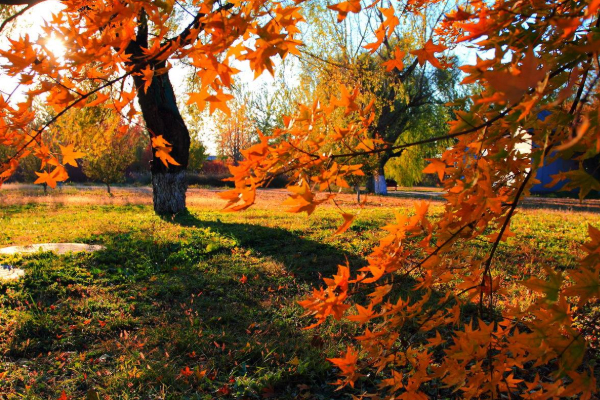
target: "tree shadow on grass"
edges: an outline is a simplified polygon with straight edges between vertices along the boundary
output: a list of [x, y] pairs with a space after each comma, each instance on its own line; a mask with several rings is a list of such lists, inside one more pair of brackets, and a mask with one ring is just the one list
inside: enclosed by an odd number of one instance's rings
[[20, 265], [28, 271], [23, 282], [0, 286], [0, 299], [7, 312], [2, 334], [11, 339], [0, 343], [0, 359], [16, 378], [3, 383], [2, 390], [26, 393], [23, 377], [29, 369], [37, 373], [27, 384], [35, 398], [53, 397], [63, 389], [75, 397], [85, 395], [90, 388], [113, 398], [212, 398], [219, 396], [234, 398], [295, 398], [309, 394], [315, 398], [344, 398], [330, 383], [336, 379], [326, 357], [336, 356], [358, 331], [353, 324], [330, 322], [315, 330], [301, 330], [313, 321], [302, 317], [304, 312], [296, 303], [313, 288], [321, 285], [321, 276], [331, 276], [347, 259], [354, 267], [365, 264], [364, 259], [335, 247], [296, 235], [285, 229], [240, 223], [227, 223], [201, 220], [191, 214], [174, 219], [182, 228], [177, 237], [159, 240], [146, 232], [105, 233], [98, 236], [108, 249], [92, 254], [73, 254], [59, 257], [50, 253], [41, 253], [24, 258]]
[[183, 227], [191, 227], [208, 229], [221, 235], [232, 239], [236, 242], [237, 246], [249, 249], [284, 266], [286, 271], [297, 278], [314, 286], [322, 285], [322, 277], [327, 277], [336, 272], [338, 265], [349, 263], [354, 270], [367, 264], [364, 258], [356, 254], [345, 251], [341, 248], [304, 237], [291, 232], [287, 229], [275, 227], [266, 227], [261, 225], [246, 223], [237, 223], [208, 220], [203, 220], [190, 213], [186, 213], [177, 216], [170, 221]]

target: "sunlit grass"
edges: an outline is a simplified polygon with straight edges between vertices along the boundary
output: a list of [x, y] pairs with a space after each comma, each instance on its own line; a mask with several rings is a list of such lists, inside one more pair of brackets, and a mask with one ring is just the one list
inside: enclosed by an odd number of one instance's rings
[[[0, 213], [0, 246], [48, 242], [79, 242], [107, 245], [106, 252], [57, 256], [49, 253], [1, 258], [0, 262], [13, 264], [28, 271], [21, 282], [0, 284], [0, 397], [42, 399], [57, 398], [63, 389], [74, 398], [82, 398], [91, 390], [104, 397], [129, 399], [168, 398], [209, 399], [220, 396], [236, 398], [348, 398], [344, 392], [334, 392], [335, 373], [325, 359], [344, 349], [358, 329], [353, 324], [328, 323], [315, 330], [301, 330], [311, 322], [296, 303], [347, 260], [355, 271], [383, 233], [379, 230], [396, 212], [412, 214], [411, 201], [371, 198], [368, 206], [360, 210], [349, 196], [341, 204], [359, 214], [348, 233], [332, 236], [342, 221], [335, 206], [318, 209], [311, 217], [286, 213], [279, 204], [285, 195], [280, 192], [264, 192], [257, 207], [243, 213], [221, 213], [215, 210], [223, 203], [204, 192], [190, 192], [190, 215], [165, 220], [154, 215], [144, 196], [119, 194], [114, 197], [123, 203], [105, 204], [101, 192], [82, 193], [76, 191], [48, 196], [28, 195], [37, 201], [17, 202], [18, 194], [3, 194], [4, 205]], [[541, 264], [567, 270], [578, 262], [580, 244], [586, 240], [587, 223], [600, 225], [598, 214], [525, 210], [516, 216], [510, 228], [518, 235], [500, 247], [493, 271], [511, 281], [542, 273]], [[506, 284], [510, 295], [530, 302], [519, 285]], [[482, 241], [472, 250], [476, 256], [484, 256], [490, 244]], [[64, 199], [78, 195], [81, 201], [73, 205]], [[434, 215], [441, 213], [441, 205], [433, 205]], [[140, 198], [140, 204], [132, 204], [132, 198]]]

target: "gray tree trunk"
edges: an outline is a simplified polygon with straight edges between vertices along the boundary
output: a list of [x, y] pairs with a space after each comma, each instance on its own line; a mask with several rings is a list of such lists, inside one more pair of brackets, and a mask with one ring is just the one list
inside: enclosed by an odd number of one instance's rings
[[[158, 76], [154, 76], [149, 87], [145, 90], [145, 83], [140, 75], [133, 75], [134, 82], [138, 93], [138, 100], [148, 131], [152, 137], [162, 136], [172, 146], [170, 154], [179, 165], [165, 165], [156, 155], [157, 149], [153, 149], [153, 159], [151, 163], [154, 209], [158, 215], [170, 215], [186, 211], [186, 205], [185, 201], [187, 186], [185, 174], [189, 161], [190, 137], [189, 132], [178, 108], [173, 88], [169, 78], [169, 73]], [[148, 27], [145, 12], [142, 12], [139, 19], [136, 40], [129, 43], [126, 52], [134, 60], [145, 60], [143, 49], [148, 47]], [[160, 69], [166, 66], [166, 61], [155, 61], [150, 65], [155, 69]]]
[[373, 175], [374, 185], [374, 193], [378, 195], [387, 195], [387, 187], [384, 175], [380, 173]]
[[186, 197], [187, 183], [185, 170], [174, 173], [152, 173], [153, 201], [155, 212], [162, 215], [175, 214], [186, 210]]

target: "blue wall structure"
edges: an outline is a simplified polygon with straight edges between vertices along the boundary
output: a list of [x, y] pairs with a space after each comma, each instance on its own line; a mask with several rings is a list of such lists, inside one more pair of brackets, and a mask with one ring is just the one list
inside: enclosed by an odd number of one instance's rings
[[[550, 193], [557, 192], [569, 181], [565, 180], [560, 182], [550, 188], [545, 187], [545, 185], [549, 184], [552, 180], [551, 176], [559, 173], [574, 170], [580, 168], [577, 161], [559, 159], [549, 164], [546, 164], [537, 170], [536, 179], [541, 182], [533, 186], [530, 191], [532, 193]], [[543, 120], [550, 115], [550, 111], [543, 111], [538, 114], [538, 119]]]
[[533, 186], [530, 191], [532, 193], [551, 193], [559, 191], [568, 181], [568, 180], [561, 181], [552, 187], [550, 189], [544, 186], [552, 181], [551, 175], [559, 174], [559, 172], [567, 172], [578, 168], [578, 163], [572, 160], [567, 160], [559, 159], [538, 169], [536, 176], [536, 180], [542, 182]]

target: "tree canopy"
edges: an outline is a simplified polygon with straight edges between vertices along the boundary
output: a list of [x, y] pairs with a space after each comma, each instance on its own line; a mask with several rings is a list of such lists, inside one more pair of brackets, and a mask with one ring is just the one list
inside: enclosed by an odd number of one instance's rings
[[[237, 70], [230, 65], [233, 59], [248, 61], [252, 69], [259, 75], [265, 70], [273, 71], [273, 56], [285, 57], [289, 52], [297, 52], [296, 25], [302, 18], [298, 7], [275, 3], [266, 6], [262, 1], [222, 4], [212, 1], [163, 2], [159, 1], [146, 2], [90, 1], [61, 1], [63, 8], [43, 27], [44, 36], [34, 41], [27, 34], [10, 41], [9, 47], [0, 51], [6, 73], [28, 87], [24, 100], [16, 103], [3, 96], [0, 102], [1, 117], [0, 136], [4, 143], [16, 149], [13, 156], [2, 162], [0, 180], [5, 180], [15, 171], [21, 158], [32, 152], [40, 158], [46, 175], [57, 181], [66, 179], [63, 155], [39, 150], [45, 147], [42, 133], [69, 109], [105, 105], [132, 119], [138, 112], [132, 103], [136, 97], [152, 140], [154, 152], [152, 167], [155, 210], [159, 213], [175, 213], [185, 210], [185, 172], [189, 157], [190, 135], [177, 106], [174, 91], [168, 74], [174, 63], [182, 60], [196, 68], [201, 85], [199, 92], [190, 93], [188, 102], [214, 110], [229, 112], [226, 102], [232, 96], [225, 92]], [[42, 96], [58, 113], [38, 130], [30, 129], [34, 114], [31, 110], [33, 99]], [[50, 36], [65, 43], [65, 53], [59, 58], [45, 45]], [[41, 1], [11, 0], [0, 4], [30, 6]]]

